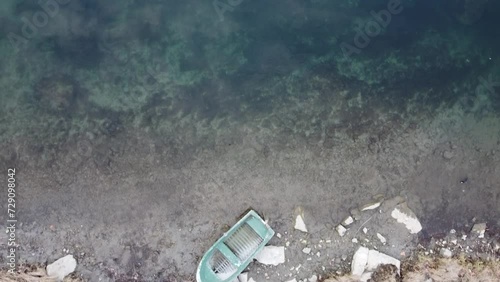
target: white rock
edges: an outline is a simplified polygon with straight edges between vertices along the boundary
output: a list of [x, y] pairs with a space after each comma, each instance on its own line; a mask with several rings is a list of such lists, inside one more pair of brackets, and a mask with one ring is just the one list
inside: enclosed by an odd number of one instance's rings
[[386, 244], [387, 241], [386, 238], [379, 233], [376, 233], [376, 235], [380, 241], [381, 243]]
[[370, 280], [373, 273], [374, 272], [367, 272], [363, 273], [359, 279], [360, 282], [366, 282]]
[[343, 220], [342, 225], [347, 226], [353, 223], [354, 221], [353, 217], [351, 216], [349, 216]]
[[368, 262], [369, 250], [369, 249], [364, 247], [360, 247], [355, 253], [352, 260], [351, 265], [351, 274], [357, 276], [361, 276], [363, 273], [365, 269]]
[[363, 211], [375, 209], [379, 207], [381, 205], [382, 201], [374, 201], [376, 202], [372, 202], [361, 207], [360, 210]]
[[378, 266], [380, 265], [387, 264], [391, 264], [396, 266], [399, 273], [400, 267], [400, 261], [392, 257], [374, 250], [369, 250], [368, 258], [365, 271], [371, 271], [371, 272], [375, 271]]
[[240, 273], [242, 274], [238, 275], [238, 281], [241, 282], [248, 282], [248, 274], [247, 272], [243, 272], [245, 273]]
[[318, 281], [318, 277], [316, 275], [312, 275], [308, 280], [310, 282], [317, 282]]
[[476, 225], [475, 223], [471, 231], [471, 232], [476, 233], [478, 236], [478, 238], [484, 238], [484, 236], [486, 228], [486, 223], [477, 223]]
[[248, 282], [256, 282], [253, 278], [249, 278]]
[[298, 281], [294, 278], [294, 279], [286, 281], [289, 282], [296, 282]]
[[72, 255], [68, 255], [64, 257], [63, 257], [48, 265], [46, 269], [47, 271], [48, 276], [56, 278], [59, 281], [63, 281], [64, 278], [75, 270], [77, 263], [73, 256]]
[[276, 234], [276, 235], [278, 238], [282, 238], [282, 235], [279, 233]]
[[367, 234], [368, 230], [365, 226], [362, 230], [364, 234]]
[[336, 228], [336, 230], [341, 237], [345, 235], [347, 231], [347, 229], [343, 226], [339, 224]]
[[452, 255], [452, 251], [446, 248], [442, 248], [440, 251], [440, 255], [445, 258], [451, 258], [453, 254]]
[[353, 238], [351, 241], [354, 243], [358, 243], [359, 242], [357, 238]]
[[308, 232], [304, 221], [301, 215], [297, 215], [294, 228], [300, 231], [308, 233], [306, 232]]
[[404, 224], [411, 234], [415, 234], [421, 231], [422, 229], [421, 223], [419, 221], [414, 213], [407, 207], [406, 203], [403, 203], [399, 205], [392, 211], [391, 216], [397, 220], [397, 222]]
[[283, 246], [280, 247], [276, 246], [265, 246], [260, 253], [258, 253], [255, 259], [259, 262], [263, 264], [270, 265], [277, 265], [285, 262], [285, 250]]
[[307, 247], [303, 249], [302, 252], [306, 254], [310, 254], [311, 250], [312, 249]]

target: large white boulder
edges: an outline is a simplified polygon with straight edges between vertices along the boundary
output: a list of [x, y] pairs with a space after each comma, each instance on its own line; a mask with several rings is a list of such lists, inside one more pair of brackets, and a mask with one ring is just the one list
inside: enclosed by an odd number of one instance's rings
[[369, 249], [365, 247], [360, 247], [355, 253], [352, 260], [351, 265], [351, 274], [357, 276], [361, 276], [365, 270], [366, 266], [368, 262]]
[[400, 262], [399, 260], [385, 254], [379, 252], [375, 250], [369, 250], [368, 258], [365, 270], [371, 272], [375, 271], [378, 266], [383, 265], [390, 264], [396, 266], [399, 273], [400, 267]]
[[72, 255], [68, 255], [64, 257], [63, 257], [48, 265], [46, 269], [47, 271], [48, 276], [53, 277], [59, 281], [63, 281], [64, 278], [75, 270], [77, 263], [73, 256]]
[[263, 251], [259, 252], [255, 258], [257, 261], [263, 264], [270, 265], [277, 265], [285, 262], [285, 249], [282, 245], [281, 247], [275, 246], [266, 246], [261, 250]]
[[360, 280], [364, 281], [368, 280], [372, 273], [376, 270], [378, 266], [382, 265], [391, 264], [396, 266], [399, 273], [400, 267], [400, 261], [392, 257], [374, 250], [370, 250], [365, 247], [360, 247], [356, 252], [353, 257], [351, 264], [351, 275], [358, 277], [364, 277]]

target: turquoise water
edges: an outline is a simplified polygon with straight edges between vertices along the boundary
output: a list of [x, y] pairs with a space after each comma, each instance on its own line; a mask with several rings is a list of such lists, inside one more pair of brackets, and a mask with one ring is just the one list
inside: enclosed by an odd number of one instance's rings
[[[193, 1], [173, 4], [168, 1], [150, 1], [146, 4], [135, 1], [65, 1], [37, 4], [30, 1], [4, 1], [2, 5], [2, 108], [2, 141], [16, 134], [51, 142], [64, 142], [67, 137], [95, 128], [99, 124], [110, 121], [120, 123], [122, 127], [146, 127], [153, 132], [172, 131], [172, 124], [187, 115], [193, 116], [196, 122], [210, 123], [216, 119], [225, 119], [229, 122], [243, 121], [267, 114], [292, 99], [306, 99], [312, 95], [319, 95], [329, 100], [340, 89], [352, 93], [360, 90], [370, 107], [389, 108], [403, 115], [411, 98], [431, 88], [435, 91], [418, 106], [417, 114], [462, 101], [466, 110], [471, 108], [477, 88], [490, 78], [489, 86], [483, 92], [491, 102], [491, 112], [498, 110], [497, 84], [499, 43], [494, 14], [499, 5], [485, 1], [475, 4], [464, 1], [452, 1], [447, 4], [433, 4], [428, 1], [377, 2], [357, 1], [335, 4], [323, 1], [263, 4], [240, 1], [229, 4], [219, 1], [201, 4]], [[348, 108], [348, 114], [339, 113], [339, 122], [352, 122], [369, 109], [357, 114]], [[319, 132], [327, 126], [319, 122], [306, 132]], [[67, 125], [62, 130], [58, 123], [62, 121]], [[62, 88], [53, 92], [50, 87]]]

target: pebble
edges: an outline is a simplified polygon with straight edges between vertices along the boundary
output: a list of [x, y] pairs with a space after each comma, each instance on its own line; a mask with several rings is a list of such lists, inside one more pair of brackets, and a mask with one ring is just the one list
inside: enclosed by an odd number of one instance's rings
[[381, 204], [382, 203], [379, 199], [379, 201], [375, 201], [367, 204], [363, 206], [360, 208], [362, 212], [363, 211], [372, 210], [378, 208]]
[[440, 251], [440, 255], [445, 258], [451, 258], [453, 254], [452, 254], [451, 250], [450, 250], [446, 248], [442, 248]]
[[376, 234], [378, 238], [382, 244], [386, 244], [387, 241], [386, 238], [379, 233]]
[[311, 252], [311, 248], [305, 247], [307, 248], [305, 248], [301, 251], [306, 254], [309, 254]]
[[478, 238], [484, 238], [484, 236], [486, 228], [486, 223], [477, 223], [476, 225], [475, 223], [471, 231], [472, 233], [476, 233], [477, 236], [478, 234]]
[[304, 221], [301, 215], [297, 215], [294, 228], [297, 230], [307, 233], [308, 232]]
[[342, 225], [347, 226], [353, 223], [354, 221], [353, 217], [351, 216], [349, 216], [343, 220]]
[[347, 231], [347, 229], [343, 226], [339, 224], [336, 228], [336, 230], [341, 237], [345, 235]]

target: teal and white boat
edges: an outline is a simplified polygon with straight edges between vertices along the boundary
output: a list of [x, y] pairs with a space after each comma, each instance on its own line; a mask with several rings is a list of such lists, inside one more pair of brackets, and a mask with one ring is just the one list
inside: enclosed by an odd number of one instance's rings
[[248, 265], [269, 241], [274, 236], [274, 232], [270, 227], [255, 211], [251, 210], [242, 218], [211, 247], [205, 254], [201, 260], [198, 267], [196, 276], [197, 282], [231, 282], [235, 280], [239, 274], [241, 274]]

